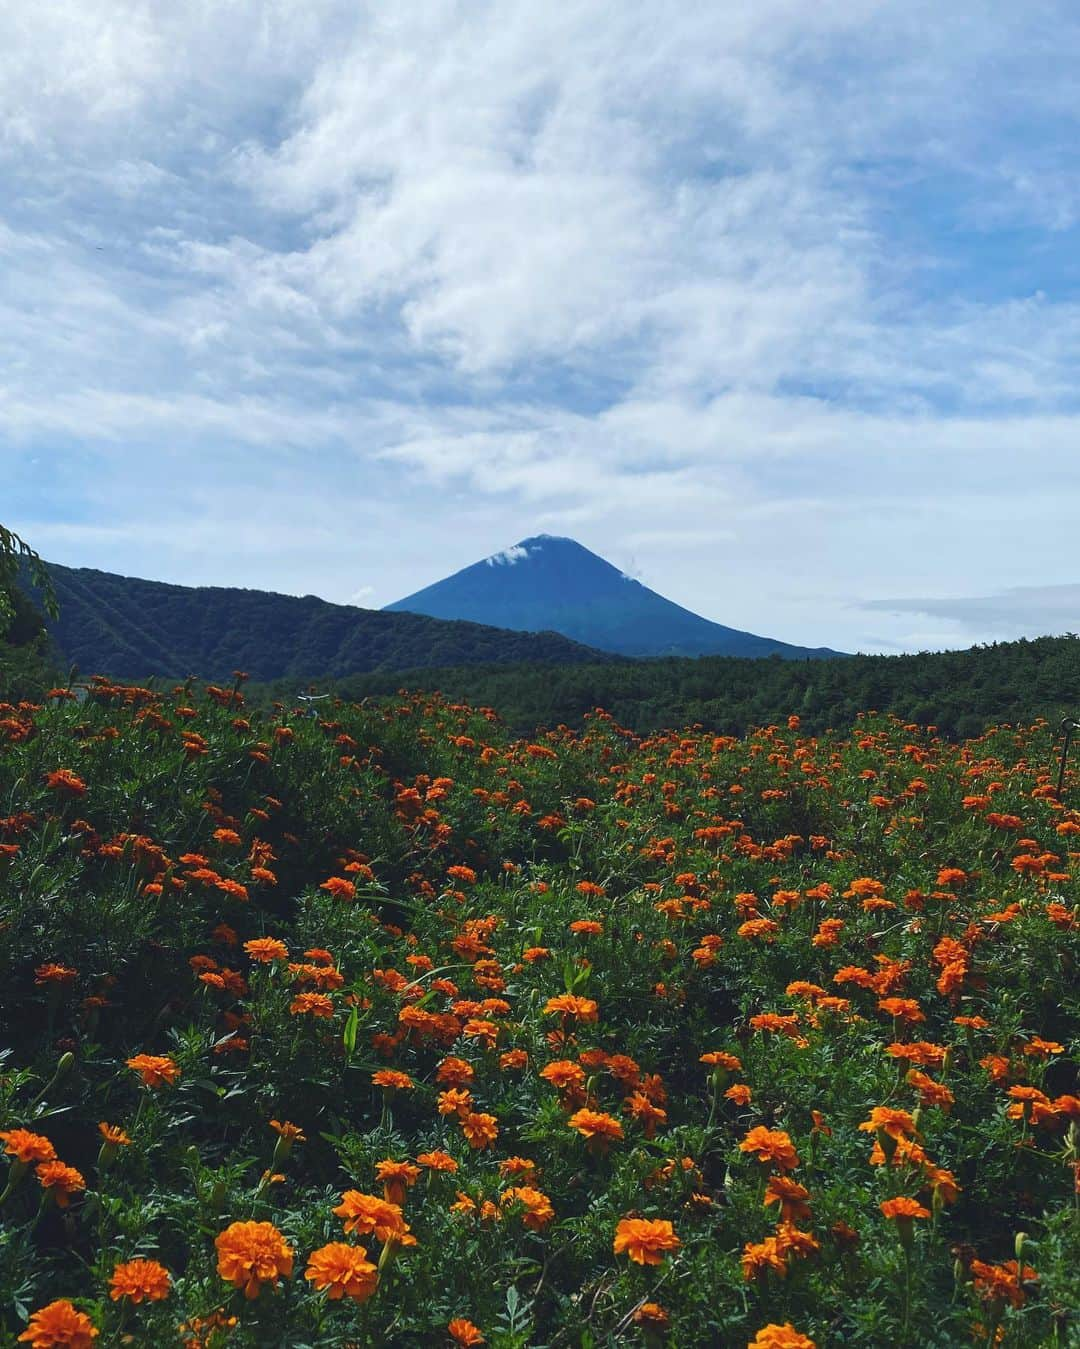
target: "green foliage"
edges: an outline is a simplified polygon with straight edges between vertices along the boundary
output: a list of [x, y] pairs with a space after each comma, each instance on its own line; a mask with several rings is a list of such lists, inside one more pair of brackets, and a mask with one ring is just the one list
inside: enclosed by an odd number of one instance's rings
[[[582, 725], [585, 714], [601, 706], [627, 727], [641, 733], [695, 723], [715, 732], [736, 734], [798, 714], [811, 733], [848, 726], [860, 712], [872, 708], [958, 739], [977, 735], [994, 722], [1025, 722], [1042, 715], [1055, 723], [1080, 705], [1080, 638], [1064, 636], [985, 645], [961, 651], [895, 656], [863, 656], [805, 661], [711, 657], [537, 667], [528, 666], [464, 667], [366, 675], [322, 684], [348, 699], [393, 695], [399, 688], [437, 690], [449, 697], [492, 707], [522, 735], [537, 726]], [[270, 691], [290, 697], [293, 689], [280, 683]]]
[[48, 569], [39, 556], [18, 534], [0, 524], [0, 637], [10, 636], [10, 629], [20, 615], [17, 609], [20, 578], [25, 574], [38, 591], [46, 613], [55, 618], [58, 613], [57, 599]]
[[[598, 715], [584, 729], [515, 742], [491, 715], [433, 698], [326, 708], [319, 720], [292, 708], [251, 709], [236, 688], [183, 686], [161, 695], [97, 680], [82, 703], [59, 691], [43, 706], [0, 707], [0, 1042], [0, 1128], [42, 1134], [85, 1182], [64, 1208], [8, 1156], [0, 1183], [0, 1340], [13, 1344], [30, 1315], [54, 1299], [72, 1298], [110, 1344], [181, 1345], [178, 1325], [219, 1312], [237, 1324], [196, 1338], [217, 1348], [445, 1345], [450, 1320], [467, 1316], [499, 1347], [656, 1344], [642, 1304], [663, 1304], [671, 1346], [747, 1345], [765, 1325], [789, 1322], [820, 1347], [985, 1345], [999, 1328], [1006, 1349], [1062, 1349], [1077, 1342], [1078, 952], [1076, 769], [1059, 804], [1047, 782], [1050, 728], [1001, 729], [959, 746], [888, 718], [861, 718], [849, 733], [814, 739], [793, 723], [738, 739], [691, 731], [641, 739]], [[344, 1238], [380, 1262], [381, 1238], [342, 1230], [342, 1192], [382, 1193], [376, 1166], [440, 1151], [458, 1170], [421, 1169], [402, 1197], [416, 1247], [389, 1245], [374, 1297], [331, 1301], [304, 1277], [312, 1252]], [[293, 1273], [249, 1300], [219, 1272], [216, 1240], [233, 1222], [271, 1222], [296, 1254]], [[765, 1190], [774, 1171], [741, 1146], [755, 1127], [785, 1135], [810, 1209], [785, 1232]], [[115, 1264], [138, 1257], [160, 1261], [172, 1278], [166, 1300], [137, 1304], [108, 1295]], [[680, 1244], [651, 1266], [614, 1251], [615, 1231], [629, 1218], [671, 1223]], [[473, 1115], [491, 1116], [497, 1133], [474, 1144], [444, 1091], [460, 1068], [463, 1059]], [[126, 1061], [137, 1053], [169, 1057], [179, 1074], [173, 1083], [144, 1087]], [[591, 1143], [568, 1122], [583, 1105], [620, 1125], [609, 1146]], [[900, 1195], [926, 1205], [908, 1240], [880, 1203]], [[862, 1127], [881, 1106], [896, 1111], [909, 1151]], [[783, 1238], [782, 1266], [744, 1278], [743, 1261]], [[541, 1191], [554, 1213], [533, 1224], [511, 1186]], [[578, 1067], [581, 1080], [561, 1087], [541, 1072], [554, 1061]], [[122, 1127], [131, 1142], [103, 1150], [99, 1120]], [[372, 1077], [384, 1068], [407, 1074], [410, 1086], [384, 1088]], [[1010, 1295], [994, 1297], [978, 1262], [995, 1267]], [[286, 1144], [270, 1121], [297, 1124], [305, 1138]], [[264, 937], [285, 943], [287, 959], [248, 944]], [[700, 1060], [712, 1050], [735, 1056], [738, 1070]], [[1016, 1252], [1032, 1276], [1007, 1283]], [[550, 998], [590, 999], [571, 1013]]]

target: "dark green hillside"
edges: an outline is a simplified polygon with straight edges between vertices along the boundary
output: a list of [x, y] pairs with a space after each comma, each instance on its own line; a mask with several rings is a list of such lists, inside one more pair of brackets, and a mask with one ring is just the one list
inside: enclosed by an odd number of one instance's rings
[[1055, 721], [1080, 709], [1080, 638], [1067, 636], [1002, 643], [951, 652], [804, 661], [703, 657], [693, 660], [668, 659], [608, 665], [580, 664], [555, 669], [515, 666], [417, 671], [404, 674], [378, 674], [342, 681], [337, 690], [349, 697], [394, 693], [400, 687], [439, 690], [450, 697], [495, 707], [516, 729], [526, 732], [539, 725], [580, 724], [583, 714], [599, 705], [613, 714], [619, 723], [640, 732], [696, 723], [720, 732], [736, 733], [798, 714], [808, 732], [849, 726], [859, 712], [871, 708], [939, 729], [951, 737], [976, 735], [994, 722], [1029, 722], [1038, 715]]
[[253, 679], [340, 677], [360, 672], [487, 663], [604, 661], [612, 659], [555, 633], [508, 632], [468, 622], [449, 622], [411, 614], [397, 614], [332, 604], [310, 595], [301, 598], [255, 590], [180, 586], [81, 568], [51, 567], [61, 612], [48, 626], [63, 661], [75, 664], [84, 673], [104, 672], [115, 678], [141, 680], [153, 675], [182, 679], [193, 672], [203, 679], [227, 679], [234, 669], [246, 670]]

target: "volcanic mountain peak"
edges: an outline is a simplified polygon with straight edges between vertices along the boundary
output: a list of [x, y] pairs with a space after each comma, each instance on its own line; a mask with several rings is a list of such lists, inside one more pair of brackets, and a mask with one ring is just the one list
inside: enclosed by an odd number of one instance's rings
[[706, 619], [658, 595], [573, 539], [540, 533], [523, 540], [385, 608], [443, 618], [465, 619], [521, 631], [554, 631], [600, 649], [631, 656], [719, 654], [753, 656], [776, 654], [792, 658], [837, 655], [825, 648], [807, 649], [732, 629]]

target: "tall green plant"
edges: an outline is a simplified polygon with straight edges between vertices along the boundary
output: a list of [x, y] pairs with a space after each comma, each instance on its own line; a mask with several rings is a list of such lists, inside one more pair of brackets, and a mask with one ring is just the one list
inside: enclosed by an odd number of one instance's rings
[[21, 571], [25, 568], [30, 580], [39, 592], [42, 605], [49, 616], [55, 618], [58, 614], [58, 605], [52, 581], [47, 568], [40, 555], [13, 531], [0, 524], [0, 637], [7, 633], [16, 615], [15, 598]]

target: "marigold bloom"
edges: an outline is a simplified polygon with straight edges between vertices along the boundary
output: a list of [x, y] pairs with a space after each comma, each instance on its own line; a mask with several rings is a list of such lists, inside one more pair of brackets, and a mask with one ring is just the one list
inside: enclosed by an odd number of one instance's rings
[[607, 1144], [613, 1139], [622, 1139], [624, 1135], [621, 1121], [605, 1113], [583, 1108], [571, 1115], [567, 1121], [568, 1127], [575, 1130], [589, 1140], [596, 1139], [603, 1144]]
[[335, 1301], [347, 1296], [357, 1302], [364, 1302], [377, 1290], [379, 1276], [377, 1266], [369, 1261], [364, 1249], [341, 1242], [332, 1242], [312, 1252], [304, 1276], [318, 1291], [326, 1291], [328, 1299]]
[[869, 1118], [857, 1127], [862, 1132], [883, 1133], [894, 1139], [913, 1137], [916, 1131], [914, 1118], [908, 1111], [882, 1106], [872, 1108]]
[[708, 1066], [734, 1072], [742, 1070], [742, 1064], [739, 1058], [732, 1054], [722, 1051], [710, 1051], [699, 1056], [699, 1062]]
[[334, 1016], [334, 1005], [332, 1000], [328, 995], [311, 992], [302, 992], [295, 997], [290, 1004], [289, 1010], [292, 1015], [310, 1015], [317, 1018], [330, 1019]]
[[788, 1134], [781, 1130], [770, 1130], [763, 1126], [755, 1126], [738, 1145], [741, 1152], [753, 1153], [759, 1162], [774, 1165], [782, 1171], [792, 1170], [799, 1165], [799, 1158]]
[[576, 934], [585, 935], [602, 935], [603, 931], [603, 924], [595, 920], [575, 920], [569, 924], [569, 931]]
[[462, 1346], [466, 1349], [486, 1343], [485, 1338], [477, 1326], [466, 1318], [454, 1318], [448, 1323], [447, 1332], [453, 1342], [457, 1345]]
[[435, 1075], [437, 1081], [453, 1086], [464, 1086], [473, 1080], [475, 1076], [475, 1069], [470, 1063], [458, 1057], [448, 1056], [438, 1064]]
[[263, 1282], [275, 1287], [282, 1277], [291, 1277], [293, 1270], [293, 1252], [278, 1229], [271, 1222], [240, 1221], [233, 1223], [214, 1239], [218, 1255], [217, 1271], [221, 1278], [243, 1289], [246, 1298], [252, 1300], [258, 1297]]
[[51, 962], [37, 966], [35, 970], [35, 983], [41, 985], [65, 985], [73, 982], [78, 975], [78, 971], [74, 968]]
[[354, 1190], [348, 1190], [343, 1193], [341, 1204], [333, 1209], [334, 1214], [342, 1218], [345, 1232], [349, 1234], [355, 1232], [362, 1236], [373, 1235], [382, 1243], [394, 1241], [404, 1244], [413, 1244], [415, 1239], [409, 1237], [409, 1227], [404, 1221], [400, 1206], [377, 1196], [367, 1194]]
[[98, 1127], [105, 1144], [114, 1147], [131, 1145], [132, 1141], [123, 1129], [118, 1126], [111, 1125], [105, 1122], [99, 1122]]
[[456, 1160], [446, 1152], [439, 1150], [417, 1154], [417, 1164], [432, 1170], [446, 1172], [452, 1174], [458, 1170], [459, 1166]]
[[660, 1265], [667, 1253], [678, 1249], [682, 1245], [670, 1221], [657, 1219], [622, 1218], [617, 1225], [613, 1243], [613, 1250], [616, 1255], [627, 1254], [630, 1260], [642, 1265]]
[[736, 1083], [727, 1088], [723, 1093], [725, 1098], [740, 1106], [745, 1106], [749, 1104], [752, 1098], [752, 1090], [748, 1084]]
[[73, 796], [80, 796], [85, 795], [87, 789], [84, 781], [70, 769], [62, 768], [45, 774], [46, 786], [50, 789], [65, 792]]
[[504, 1205], [517, 1202], [523, 1207], [522, 1223], [533, 1230], [541, 1230], [556, 1216], [548, 1196], [533, 1187], [509, 1187], [502, 1194], [499, 1201]]
[[787, 1176], [769, 1176], [763, 1200], [765, 1207], [775, 1203], [780, 1206], [781, 1219], [785, 1222], [795, 1222], [807, 1220], [810, 1216], [809, 1193], [802, 1185]]
[[912, 1198], [905, 1196], [900, 1196], [895, 1198], [881, 1202], [879, 1206], [884, 1216], [892, 1220], [911, 1220], [917, 1218], [921, 1219], [930, 1218], [931, 1214], [929, 1210]]
[[287, 960], [289, 955], [288, 949], [284, 942], [274, 938], [264, 937], [250, 940], [244, 943], [244, 949], [251, 959], [260, 963], [269, 963], [275, 960]]
[[58, 1160], [51, 1160], [37, 1164], [36, 1174], [43, 1189], [52, 1192], [59, 1207], [64, 1208], [68, 1206], [71, 1195], [85, 1189], [86, 1185], [84, 1177], [76, 1168], [69, 1166]]
[[1022, 1306], [1026, 1299], [1021, 1283], [1039, 1280], [1037, 1272], [1030, 1266], [1022, 1266], [1015, 1259], [996, 1265], [974, 1259], [970, 1266], [975, 1291], [987, 1302], [1008, 1302], [1014, 1309]]
[[789, 1321], [781, 1324], [771, 1323], [760, 1330], [752, 1341], [748, 1342], [747, 1349], [816, 1349], [816, 1342], [796, 1331]]
[[126, 1061], [127, 1066], [138, 1073], [144, 1085], [154, 1087], [175, 1083], [181, 1075], [181, 1070], [171, 1057], [165, 1056], [138, 1054]]
[[25, 1165], [33, 1163], [55, 1160], [56, 1154], [54, 1146], [49, 1139], [22, 1128], [17, 1128], [0, 1132], [0, 1140], [4, 1141], [6, 1153]]
[[415, 1085], [412, 1079], [407, 1073], [395, 1070], [385, 1069], [379, 1070], [372, 1074], [372, 1081], [373, 1085], [389, 1090], [403, 1090], [412, 1089]]
[[581, 1023], [595, 1023], [598, 1019], [598, 1004], [590, 999], [569, 994], [565, 994], [548, 999], [544, 1008], [544, 1014], [558, 1014], [567, 1019], [573, 1019]]
[[392, 1159], [384, 1159], [376, 1164], [375, 1170], [376, 1178], [384, 1183], [384, 1197], [389, 1201], [399, 1205], [403, 1204], [407, 1188], [414, 1184], [420, 1173], [419, 1167], [406, 1161], [396, 1161]]
[[644, 1330], [659, 1333], [665, 1332], [670, 1327], [670, 1315], [662, 1305], [654, 1302], [646, 1302], [637, 1308], [633, 1316], [633, 1322]]
[[560, 1060], [549, 1063], [540, 1071], [539, 1076], [560, 1091], [565, 1091], [584, 1087], [586, 1078], [585, 1073], [579, 1064], [571, 1060]]
[[759, 1243], [747, 1243], [740, 1258], [743, 1271], [744, 1279], [748, 1281], [770, 1269], [782, 1278], [786, 1277], [788, 1267], [786, 1253], [776, 1236], [769, 1236]]
[[110, 1279], [110, 1299], [117, 1301], [124, 1297], [137, 1304], [146, 1301], [161, 1301], [169, 1295], [171, 1284], [171, 1277], [167, 1269], [158, 1262], [150, 1259], [137, 1259], [117, 1264]]
[[32, 1349], [92, 1349], [92, 1342], [99, 1334], [88, 1315], [77, 1310], [68, 1299], [59, 1299], [34, 1312], [29, 1321], [26, 1329], [18, 1337], [18, 1342], [29, 1344]]
[[281, 1121], [272, 1118], [269, 1122], [269, 1127], [282, 1138], [291, 1143], [307, 1141], [301, 1127], [288, 1121]]
[[460, 1118], [461, 1129], [470, 1147], [477, 1150], [485, 1149], [493, 1144], [498, 1135], [498, 1124], [495, 1116], [485, 1113], [469, 1112]]

